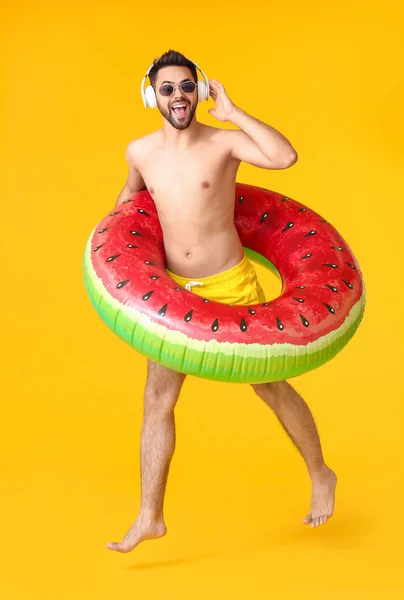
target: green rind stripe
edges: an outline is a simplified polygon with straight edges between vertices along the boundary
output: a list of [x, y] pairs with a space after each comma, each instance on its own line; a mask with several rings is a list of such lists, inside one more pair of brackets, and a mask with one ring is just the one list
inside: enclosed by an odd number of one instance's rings
[[279, 272], [273, 263], [259, 253], [247, 247], [243, 246], [243, 248], [248, 258], [253, 260], [272, 271], [280, 280], [282, 280], [281, 276]]
[[349, 342], [359, 325], [364, 313], [365, 297], [364, 293], [352, 309], [343, 324], [336, 330], [305, 346], [300, 346], [287, 343], [270, 345], [223, 342], [212, 340], [207, 342], [190, 338], [181, 332], [172, 330], [149, 319], [147, 315], [122, 304], [111, 296], [98, 277], [93, 267], [91, 259], [91, 235], [87, 243], [83, 259], [84, 280], [86, 289], [92, 303], [103, 321], [120, 337], [135, 349], [155, 361], [177, 371], [213, 380], [237, 383], [257, 383], [289, 379], [320, 366], [332, 358]]

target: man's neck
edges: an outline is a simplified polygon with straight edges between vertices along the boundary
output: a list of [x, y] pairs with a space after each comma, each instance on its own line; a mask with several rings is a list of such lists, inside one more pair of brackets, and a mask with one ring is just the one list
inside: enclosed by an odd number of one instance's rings
[[181, 130], [175, 128], [168, 122], [164, 120], [162, 131], [163, 140], [164, 146], [179, 149], [183, 149], [192, 145], [199, 136], [203, 125], [201, 124], [194, 118], [188, 128]]

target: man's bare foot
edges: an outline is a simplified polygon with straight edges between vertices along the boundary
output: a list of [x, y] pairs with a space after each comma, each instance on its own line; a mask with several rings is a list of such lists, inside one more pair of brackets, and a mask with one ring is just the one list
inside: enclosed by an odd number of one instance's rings
[[124, 553], [129, 552], [142, 541], [154, 539], [164, 536], [168, 531], [162, 518], [158, 519], [153, 519], [140, 515], [126, 535], [122, 542], [116, 543], [117, 542], [108, 543], [106, 548]]
[[312, 501], [310, 513], [304, 518], [303, 523], [308, 525], [309, 523], [313, 528], [325, 523], [332, 515], [334, 511], [335, 491], [337, 480], [337, 476], [332, 470], [325, 466], [324, 472], [315, 477], [312, 478]]

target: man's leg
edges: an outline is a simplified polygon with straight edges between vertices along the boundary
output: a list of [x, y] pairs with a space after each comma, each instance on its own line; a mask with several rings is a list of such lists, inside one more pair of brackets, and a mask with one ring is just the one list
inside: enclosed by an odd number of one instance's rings
[[123, 552], [129, 552], [142, 541], [163, 536], [166, 532], [163, 513], [164, 499], [169, 468], [175, 447], [175, 424], [174, 409], [186, 376], [148, 360], [148, 374], [144, 396], [144, 412], [141, 439], [141, 502], [140, 511], [137, 519], [126, 535], [123, 541], [119, 543], [108, 543], [107, 548]]
[[310, 410], [305, 402], [289, 383], [284, 381], [273, 383], [255, 384], [251, 385], [257, 394], [273, 411], [301, 454], [307, 465], [312, 482], [312, 496], [311, 511], [302, 522], [315, 527], [324, 523], [332, 516], [334, 508], [334, 500], [337, 478], [334, 472], [324, 462], [319, 435]]

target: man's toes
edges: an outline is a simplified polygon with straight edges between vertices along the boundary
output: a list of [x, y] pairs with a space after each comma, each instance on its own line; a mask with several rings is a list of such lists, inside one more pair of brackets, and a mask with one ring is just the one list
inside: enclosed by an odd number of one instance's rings
[[302, 522], [305, 524], [310, 524], [310, 523], [312, 519], [310, 514], [308, 515], [304, 518]]
[[131, 548], [127, 542], [123, 542], [119, 543], [108, 543], [107, 546], [109, 549], [121, 552], [129, 552]]
[[107, 548], [112, 549], [110, 550], [121, 551], [122, 549], [122, 543], [111, 542], [107, 544]]
[[106, 547], [111, 550], [117, 550], [117, 543], [113, 543], [109, 542], [110, 543], [107, 543]]

